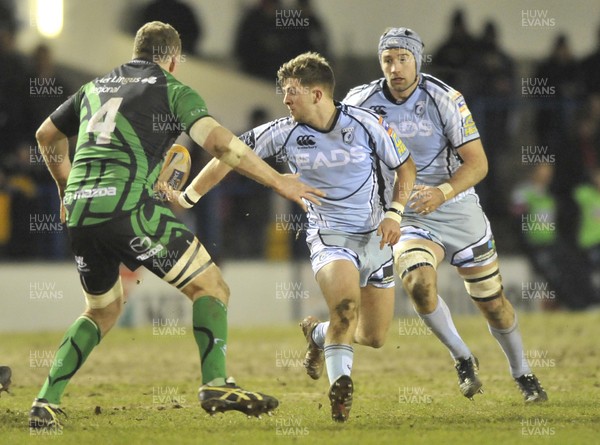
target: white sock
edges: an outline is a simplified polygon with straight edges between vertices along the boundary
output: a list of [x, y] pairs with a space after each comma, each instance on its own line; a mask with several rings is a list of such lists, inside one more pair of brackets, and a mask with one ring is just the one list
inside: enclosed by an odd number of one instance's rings
[[329, 344], [324, 347], [324, 352], [327, 371], [330, 384], [333, 384], [342, 374], [350, 376], [353, 362], [353, 350], [352, 346], [344, 344]]
[[322, 322], [317, 325], [313, 330], [311, 335], [313, 340], [320, 348], [324, 349], [325, 338], [330, 322], [326, 321], [327, 322]]
[[437, 337], [448, 349], [453, 359], [456, 360], [460, 358], [469, 358], [472, 354], [470, 350], [458, 333], [453, 322], [449, 309], [443, 299], [438, 294], [438, 303], [436, 309], [432, 312], [428, 314], [421, 314], [414, 310], [418, 315]]
[[498, 329], [493, 327], [488, 324], [490, 332], [498, 342], [509, 362], [511, 375], [515, 378], [531, 373], [531, 369], [524, 354], [521, 334], [518, 328], [518, 321], [515, 313], [515, 320], [513, 326], [507, 329]]

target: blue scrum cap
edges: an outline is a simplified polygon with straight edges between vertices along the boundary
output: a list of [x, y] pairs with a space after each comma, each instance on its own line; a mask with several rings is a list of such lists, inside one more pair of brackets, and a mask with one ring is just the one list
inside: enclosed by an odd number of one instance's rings
[[378, 48], [378, 54], [380, 59], [383, 51], [388, 49], [401, 48], [406, 49], [412, 53], [416, 62], [416, 71], [418, 75], [421, 72], [422, 56], [424, 45], [419, 35], [414, 31], [408, 28], [402, 27], [397, 28], [392, 28], [385, 32], [380, 38]]

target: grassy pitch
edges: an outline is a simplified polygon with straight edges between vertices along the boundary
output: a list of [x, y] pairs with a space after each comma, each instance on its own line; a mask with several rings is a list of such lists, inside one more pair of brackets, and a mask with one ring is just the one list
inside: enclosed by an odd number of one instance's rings
[[242, 386], [277, 396], [281, 405], [272, 417], [247, 418], [237, 411], [210, 417], [199, 407], [195, 393], [199, 384], [199, 359], [190, 329], [116, 329], [101, 343], [69, 386], [61, 404], [68, 414], [63, 432], [31, 433], [27, 426], [27, 411], [42, 382], [62, 333], [3, 334], [0, 361], [13, 367], [12, 395], [4, 393], [0, 401], [0, 443], [123, 444], [277, 444], [282, 443], [351, 444], [450, 444], [455, 443], [492, 444], [600, 444], [600, 312], [578, 314], [560, 313], [521, 314], [520, 321], [527, 355], [551, 400], [543, 405], [526, 406], [509, 375], [506, 360], [481, 317], [469, 316], [455, 319], [458, 329], [480, 361], [480, 375], [486, 392], [470, 402], [459, 393], [452, 361], [438, 340], [416, 318], [394, 320], [386, 345], [378, 350], [356, 346], [353, 374], [356, 392], [349, 422], [335, 425], [330, 419], [327, 377], [314, 382], [305, 375], [301, 364], [305, 345], [298, 326], [230, 330], [228, 371]]

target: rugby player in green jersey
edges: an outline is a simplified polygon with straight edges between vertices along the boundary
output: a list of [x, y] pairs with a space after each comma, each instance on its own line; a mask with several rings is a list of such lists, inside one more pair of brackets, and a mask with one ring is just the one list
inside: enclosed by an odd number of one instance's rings
[[[149, 22], [139, 29], [134, 40], [133, 59], [107, 74], [84, 85], [43, 122], [35, 135], [49, 170], [56, 182], [61, 200], [61, 219], [67, 226], [87, 306], [84, 312], [64, 334], [48, 376], [31, 409], [29, 416], [31, 428], [59, 428], [60, 401], [66, 386], [95, 347], [114, 325], [120, 315], [124, 301], [119, 269], [120, 262], [132, 270], [143, 266], [184, 293], [193, 303], [193, 332], [200, 354], [202, 382], [199, 392], [200, 405], [209, 413], [236, 410], [255, 416], [272, 411], [279, 404], [275, 398], [256, 392], [244, 391], [226, 376], [227, 312], [229, 289], [205, 248], [185, 225], [177, 219], [167, 205], [153, 198], [153, 188], [160, 173], [164, 154], [175, 138], [183, 131], [208, 152], [237, 171], [269, 187], [306, 208], [306, 202], [319, 203], [320, 191], [302, 183], [296, 175], [281, 175], [266, 164], [248, 147], [210, 116], [203, 100], [194, 90], [178, 81], [173, 74], [181, 53], [181, 41], [175, 28], [161, 22]], [[200, 197], [191, 187], [178, 196], [182, 206], [190, 208]], [[67, 137], [78, 136], [73, 163], [69, 159]], [[155, 122], [171, 122], [168, 126], [156, 126]]]

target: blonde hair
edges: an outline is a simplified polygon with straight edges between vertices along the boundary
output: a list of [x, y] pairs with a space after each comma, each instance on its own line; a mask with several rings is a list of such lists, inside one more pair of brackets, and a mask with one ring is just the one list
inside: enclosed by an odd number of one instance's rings
[[179, 34], [171, 25], [158, 21], [153, 21], [145, 24], [137, 31], [134, 42], [133, 55], [134, 58], [139, 58], [155, 62], [165, 62], [167, 58], [179, 55], [181, 52], [181, 42]]

